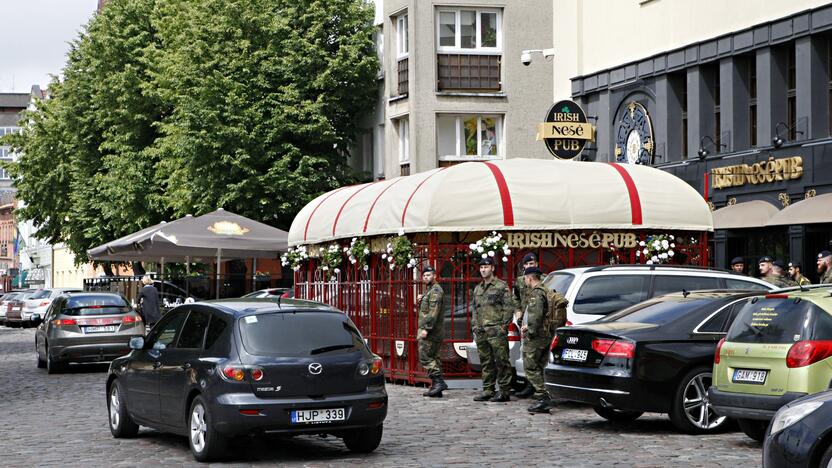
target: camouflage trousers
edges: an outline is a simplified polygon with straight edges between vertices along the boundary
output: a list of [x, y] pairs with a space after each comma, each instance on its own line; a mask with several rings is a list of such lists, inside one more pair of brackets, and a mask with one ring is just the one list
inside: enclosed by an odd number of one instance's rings
[[500, 391], [505, 395], [509, 395], [511, 382], [513, 375], [512, 368], [509, 361], [509, 357], [507, 335], [500, 330], [494, 332], [488, 334], [493, 336], [477, 336], [476, 342], [477, 350], [482, 365], [481, 374], [483, 386], [483, 392], [487, 394], [494, 394], [495, 388]]
[[550, 349], [551, 338], [543, 337], [538, 338], [526, 339], [523, 343], [523, 348], [522, 352], [524, 368], [527, 380], [534, 388], [534, 398], [538, 400], [549, 399], [549, 396], [545, 387], [544, 378], [544, 368], [548, 364], [548, 360]]
[[433, 377], [431, 378], [441, 377], [442, 373], [442, 368], [440, 354], [441, 342], [422, 339], [418, 340], [418, 355], [420, 364], [427, 372], [428, 376]]

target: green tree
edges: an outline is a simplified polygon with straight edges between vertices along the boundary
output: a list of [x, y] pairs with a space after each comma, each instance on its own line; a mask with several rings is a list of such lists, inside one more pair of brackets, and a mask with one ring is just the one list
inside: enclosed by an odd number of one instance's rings
[[51, 241], [66, 241], [82, 262], [87, 249], [162, 220], [190, 213], [198, 215], [220, 207], [286, 229], [299, 208], [322, 192], [353, 181], [346, 164], [346, 149], [355, 137], [357, 117], [373, 109], [378, 65], [373, 43], [372, 6], [365, 0], [110, 0], [73, 45], [62, 81], [55, 80], [50, 87], [51, 97], [31, 112], [24, 132], [9, 139], [22, 156], [10, 169], [26, 207], [20, 214], [40, 225], [39, 235]]

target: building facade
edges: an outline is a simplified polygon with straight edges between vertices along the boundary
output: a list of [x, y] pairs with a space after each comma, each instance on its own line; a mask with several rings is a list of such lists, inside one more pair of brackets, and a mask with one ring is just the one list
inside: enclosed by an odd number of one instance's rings
[[[582, 2], [575, 6], [581, 24], [570, 60], [577, 73], [571, 78], [569, 93], [597, 122], [596, 142], [585, 153], [592, 160], [654, 165], [681, 177], [705, 196], [716, 211], [712, 264], [723, 267], [736, 255], [756, 266], [756, 258], [765, 254], [804, 264], [804, 274], [815, 280], [814, 256], [832, 240], [832, 199], [822, 195], [832, 193], [832, 7], [828, 3], [798, 0], [787, 2], [753, 2], [744, 0], [735, 2]], [[603, 29], [612, 17], [619, 24], [651, 24], [631, 40], [613, 46], [608, 38], [591, 37], [590, 29]], [[793, 217], [796, 211], [819, 212], [817, 217]]]
[[552, 65], [540, 59], [526, 67], [520, 61], [521, 50], [551, 48], [553, 42], [552, 1], [530, 0], [522, 2], [504, 2], [493, 0], [458, 0], [453, 2], [404, 0], [385, 0], [384, 5], [384, 41], [383, 50], [385, 122], [384, 131], [384, 172], [387, 179], [466, 161], [484, 161], [508, 158], [549, 158], [546, 148], [535, 142], [537, 124], [542, 121], [551, 103], [553, 84]]

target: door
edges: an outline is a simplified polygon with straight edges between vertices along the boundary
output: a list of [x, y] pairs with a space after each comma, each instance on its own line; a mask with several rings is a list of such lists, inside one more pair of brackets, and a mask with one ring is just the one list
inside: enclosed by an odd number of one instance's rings
[[205, 334], [210, 318], [210, 313], [199, 307], [192, 307], [174, 346], [167, 347], [163, 352], [159, 360], [160, 365], [157, 371], [159, 376], [159, 394], [161, 423], [175, 427], [184, 428], [186, 420], [186, 410], [185, 405], [187, 394], [196, 379], [196, 366], [204, 345]]
[[144, 349], [135, 351], [125, 373], [128, 398], [128, 405], [133, 413], [143, 419], [153, 422], [160, 422], [159, 376], [157, 370], [162, 365], [161, 359], [166, 347], [174, 344], [188, 311], [176, 311], [164, 317], [148, 336]]

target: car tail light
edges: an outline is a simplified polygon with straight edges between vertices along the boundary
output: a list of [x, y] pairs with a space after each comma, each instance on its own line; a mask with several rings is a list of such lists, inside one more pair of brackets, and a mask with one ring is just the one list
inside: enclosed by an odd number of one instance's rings
[[142, 322], [142, 321], [141, 317], [132, 315], [125, 315], [122, 319], [122, 323], [125, 324], [133, 324]]
[[39, 307], [47, 306], [50, 305], [50, 301], [42, 301], [39, 305]]
[[53, 319], [53, 324], [58, 327], [74, 326], [78, 325], [77, 321], [73, 319], [55, 319], [54, 321]]
[[721, 353], [721, 349], [723, 345], [725, 342], [725, 338], [721, 338], [716, 347], [714, 358], [714, 364], [718, 364], [720, 363]]
[[606, 357], [634, 358], [635, 344], [631, 342], [611, 339], [596, 339], [592, 341], [592, 349], [598, 353]]
[[245, 378], [245, 371], [243, 367], [239, 366], [225, 366], [222, 370], [222, 375], [229, 380], [236, 381], [243, 381]]
[[788, 294], [768, 294], [764, 296], [767, 299], [787, 299], [789, 298]]
[[572, 322], [567, 320], [566, 324], [564, 325], [567, 326], [572, 326], [573, 324]]
[[832, 341], [825, 341], [805, 340], [794, 343], [789, 350], [786, 359], [787, 367], [790, 368], [804, 367], [832, 356]]
[[521, 341], [520, 331], [516, 324], [512, 322], [513, 323], [509, 323], [508, 330], [508, 342], [516, 342]]
[[262, 380], [262, 379], [264, 375], [262, 368], [258, 368], [254, 367], [256, 368], [251, 369], [250, 374], [253, 380], [258, 381]]
[[374, 375], [375, 375], [379, 374], [382, 370], [383, 363], [382, 358], [378, 356], [374, 356], [370, 367], [370, 373]]
[[558, 344], [558, 337], [559, 336], [555, 335], [552, 340], [550, 347], [550, 351], [554, 351]]
[[242, 409], [238, 411], [243, 415], [253, 416], [257, 416], [261, 414], [261, 410], [259, 409]]
[[279, 297], [284, 298], [289, 298], [289, 292], [285, 292]]

